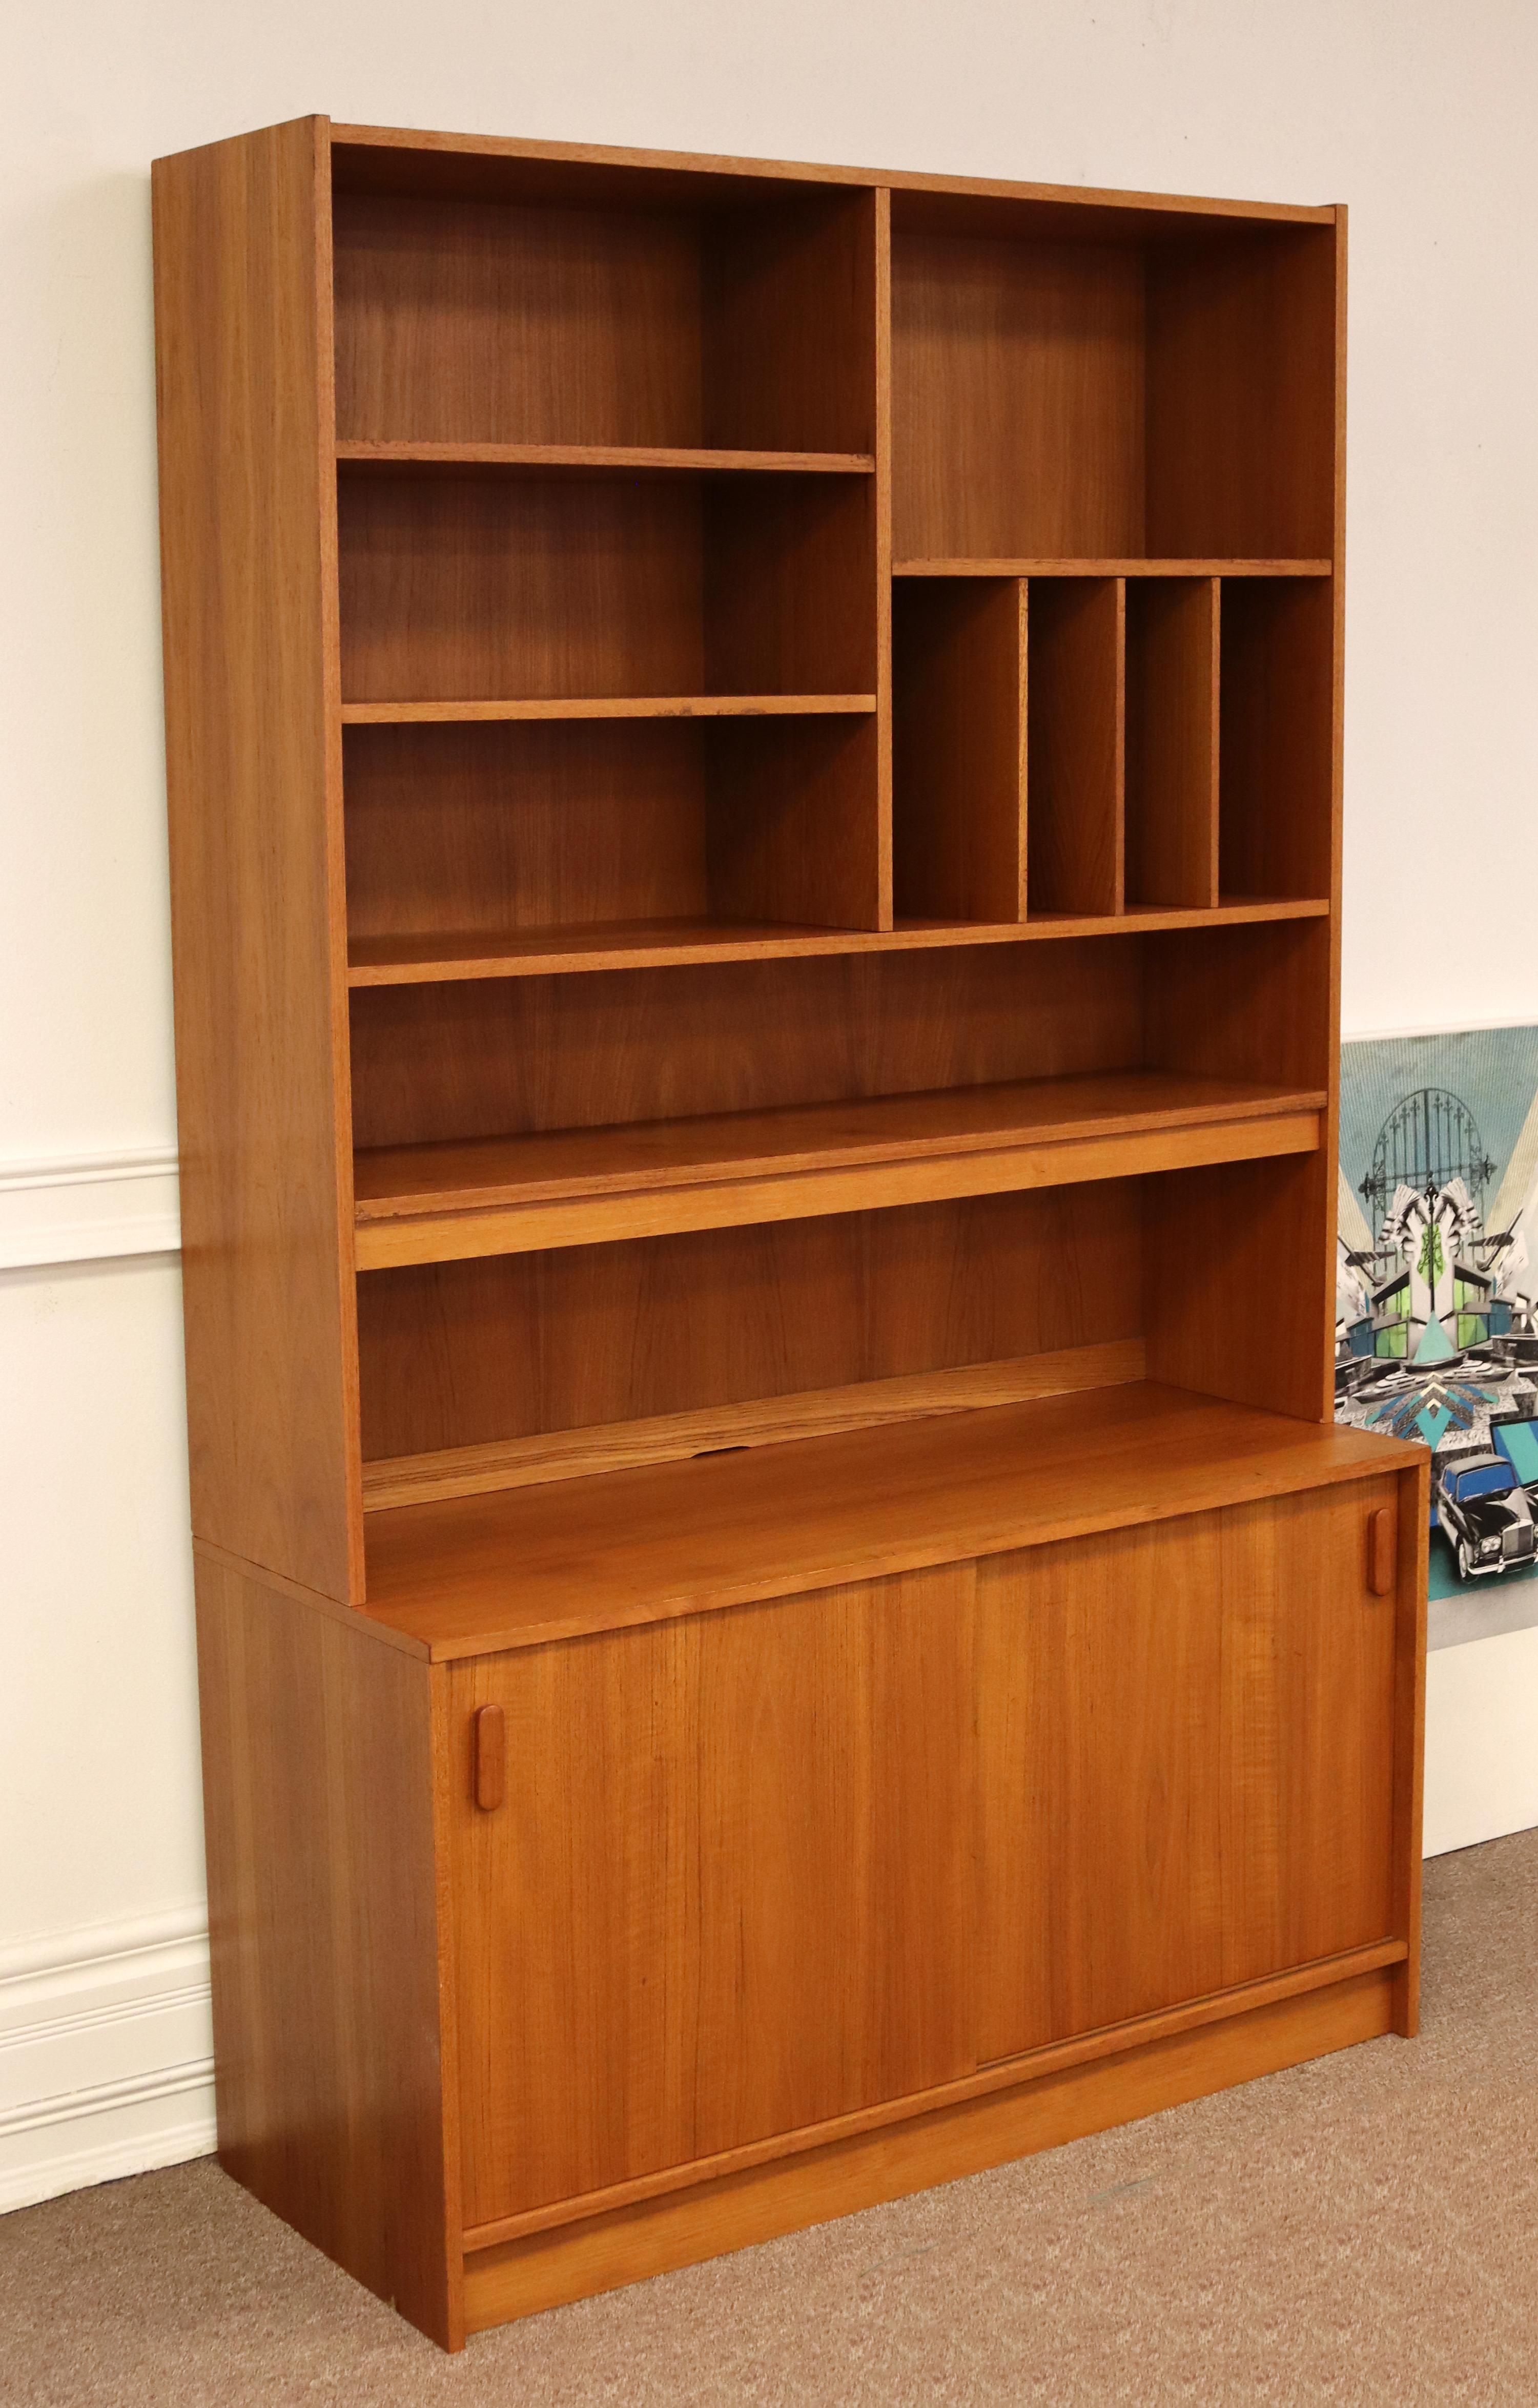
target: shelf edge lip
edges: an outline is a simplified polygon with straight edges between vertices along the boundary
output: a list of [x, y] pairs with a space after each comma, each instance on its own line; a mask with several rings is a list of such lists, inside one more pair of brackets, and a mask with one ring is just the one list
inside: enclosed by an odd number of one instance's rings
[[1043, 1124], [1040, 1129], [1002, 1128], [962, 1133], [918, 1145], [898, 1139], [835, 1143], [813, 1158], [793, 1155], [783, 1162], [771, 1155], [744, 1156], [740, 1169], [708, 1159], [682, 1168], [611, 1181], [512, 1182], [482, 1190], [474, 1201], [444, 1202], [431, 1190], [432, 1201], [360, 1197], [354, 1209], [358, 1229], [417, 1220], [472, 1216], [488, 1210], [516, 1209], [525, 1204], [557, 1205], [597, 1198], [620, 1201], [708, 1186], [750, 1188], [761, 1182], [822, 1174], [825, 1170], [894, 1169], [904, 1166], [1121, 1140], [1132, 1144], [1144, 1138], [1227, 1128], [1258, 1121], [1322, 1113], [1328, 1106], [1328, 1091], [1288, 1088], [1203, 1107], [1197, 1099], [1179, 1107], [1160, 1107]]
[[1283, 203], [1218, 196], [1186, 195], [1087, 186], [1048, 184], [817, 163], [549, 141], [335, 122], [329, 127], [332, 147], [413, 151], [424, 154], [623, 168], [640, 173], [680, 172], [710, 177], [838, 186], [1056, 204], [1094, 208], [1147, 210], [1171, 217], [1217, 218], [1265, 223], [1335, 224], [1340, 205]]
[[875, 712], [874, 694], [820, 694], [658, 696], [526, 698], [515, 700], [344, 701], [340, 707], [341, 724], [447, 724], [497, 722], [766, 717], [863, 716]]
[[1077, 577], [1295, 578], [1327, 579], [1333, 575], [1334, 563], [1329, 558], [1294, 556], [1286, 558], [1144, 556], [1067, 557], [977, 556], [961, 555], [895, 560], [891, 568], [894, 579], [947, 578], [1073, 578]]
[[[353, 1227], [356, 1273], [672, 1235], [707, 1228], [753, 1227], [825, 1215], [1098, 1182], [1150, 1171], [1315, 1154], [1322, 1143], [1323, 1114], [1316, 1107], [1291, 1111], [1054, 1140], [1028, 1140], [965, 1152], [938, 1152], [875, 1163], [869, 1160], [578, 1195], [413, 1209], [358, 1221]], [[881, 1179], [889, 1191], [872, 1200], [868, 1186]]]
[[1410, 1948], [1404, 1939], [1387, 1938], [1323, 1958], [1310, 1959], [1221, 1991], [1208, 1993], [1004, 2058], [987, 2061], [967, 2075], [694, 2160], [686, 2160], [597, 2191], [576, 2195], [463, 2229], [462, 2245], [467, 2258], [538, 2233], [569, 2229], [631, 2205], [674, 2197], [737, 2172], [770, 2165], [1037, 2081], [1075, 2067], [1112, 2060], [1123, 2053], [1384, 1970], [1407, 1959]]
[[336, 454], [338, 466], [401, 465], [611, 469], [618, 472], [697, 474], [874, 475], [875, 462], [872, 453], [757, 450], [726, 447], [685, 447], [436, 441], [399, 439], [338, 438]]
[[594, 974], [621, 969], [700, 966], [717, 962], [809, 958], [855, 953], [913, 951], [1252, 924], [1329, 917], [1329, 898], [1234, 898], [1215, 907], [1133, 907], [1118, 915], [1040, 915], [1020, 923], [911, 923], [887, 931], [805, 928], [787, 924], [783, 937], [689, 938], [565, 951], [558, 945], [526, 953], [471, 953], [372, 962], [349, 961], [348, 984], [353, 988], [456, 982], [532, 976]]

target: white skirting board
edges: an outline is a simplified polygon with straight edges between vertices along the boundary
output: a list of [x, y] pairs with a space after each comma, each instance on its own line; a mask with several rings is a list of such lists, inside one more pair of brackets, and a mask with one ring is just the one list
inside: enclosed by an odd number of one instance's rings
[[208, 2154], [215, 2138], [206, 1912], [199, 1906], [123, 1925], [93, 1927], [0, 1951], [0, 2213], [92, 2184]]
[[1424, 1851], [1430, 1857], [1538, 1825], [1538, 1628], [1531, 1627], [1435, 1651], [1428, 1657]]

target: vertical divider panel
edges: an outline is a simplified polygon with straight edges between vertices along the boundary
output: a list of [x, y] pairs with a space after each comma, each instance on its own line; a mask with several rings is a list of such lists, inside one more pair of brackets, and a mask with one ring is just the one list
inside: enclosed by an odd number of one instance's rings
[[1150, 578], [1128, 583], [1127, 611], [1126, 885], [1128, 904], [1210, 909], [1218, 900], [1219, 580]]
[[1028, 885], [1032, 913], [1114, 915], [1124, 910], [1124, 797], [1126, 696], [1126, 580], [1118, 577], [1030, 580], [1030, 656], [1028, 713]]
[[884, 187], [874, 191], [874, 495], [877, 597], [877, 791], [879, 883], [877, 927], [889, 931], [894, 922], [893, 519], [891, 192]]
[[1028, 588], [1024, 579], [944, 579], [906, 580], [897, 597], [895, 616], [894, 796], [895, 887], [898, 911], [905, 917], [997, 923], [1018, 923], [1026, 914], [1026, 838]]

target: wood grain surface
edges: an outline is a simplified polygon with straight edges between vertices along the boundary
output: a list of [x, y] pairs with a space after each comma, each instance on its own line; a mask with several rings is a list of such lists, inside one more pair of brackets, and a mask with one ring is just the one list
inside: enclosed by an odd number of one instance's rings
[[507, 1720], [510, 1794], [496, 1814], [481, 1813], [459, 1784], [446, 1841], [456, 1922], [467, 2223], [602, 2187], [927, 2086], [969, 2070], [970, 1567], [962, 1567], [455, 1668], [450, 1679], [451, 1713], [461, 1720], [500, 1707]]
[[1141, 553], [1143, 550], [1144, 266], [1133, 247], [1008, 240], [913, 231], [898, 217], [893, 236], [894, 547], [897, 559]]
[[[553, 978], [357, 989], [352, 996], [353, 1131], [359, 1150], [775, 1109], [1143, 1067], [1157, 998], [1141, 947], [1084, 938], [1054, 944], [905, 949]], [[1220, 950], [1205, 973], [1227, 1010], [1246, 956]], [[1259, 1035], [1248, 1022], [1254, 1067], [1243, 1075], [1265, 1079]], [[1268, 930], [1215, 931], [1223, 943]], [[1298, 1085], [1323, 1086], [1320, 1070]]]
[[1127, 583], [1126, 893], [1131, 903], [1215, 906], [1219, 892], [1218, 808], [1220, 586], [1215, 579]]
[[440, 1995], [428, 1665], [374, 1643], [362, 1615], [346, 1622], [202, 1559], [196, 1576], [205, 1832], [208, 1860], [220, 2158], [228, 2172], [279, 2215], [448, 2348], [462, 2339], [457, 2085], [451, 2002]]
[[1125, 580], [1110, 579], [1040, 582], [1032, 593], [1028, 708], [1028, 886], [1031, 910], [1118, 914], [1125, 902], [1123, 800], [1126, 729]]
[[904, 588], [896, 604], [894, 625], [894, 851], [896, 908], [899, 915], [1000, 922], [1022, 921], [1026, 910], [1027, 591], [1021, 580], [980, 581]]
[[608, 1475], [599, 1484], [562, 1483], [368, 1515], [369, 1612], [430, 1645], [436, 1659], [514, 1648], [850, 1580], [861, 1580], [1350, 1481], [1419, 1461], [1418, 1450], [1145, 1383]]
[[444, 1145], [361, 1155], [356, 1166], [359, 1269], [644, 1237], [1088, 1181], [1316, 1150], [1320, 1096], [1143, 1072], [715, 1118], [640, 1125], [630, 1131], [559, 1132], [464, 1147]]
[[848, 953], [946, 950], [1086, 936], [1128, 936], [1178, 928], [1232, 926], [1279, 919], [1328, 917], [1329, 898], [1226, 899], [1216, 907], [1129, 907], [1114, 916], [1042, 913], [1018, 924], [904, 920], [889, 931], [871, 931], [700, 918], [558, 924], [513, 930], [451, 930], [357, 937], [350, 946], [349, 983], [353, 986], [417, 984], [721, 962], [807, 958]]
[[681, 1415], [766, 1412], [769, 1399], [832, 1391], [857, 1420], [859, 1394], [869, 1385], [872, 1418], [887, 1417], [886, 1383], [964, 1368], [971, 1379], [1028, 1377], [1030, 1365], [1135, 1340], [1143, 1317], [1141, 1197], [1137, 1182], [1109, 1181], [1083, 1189], [1057, 1188], [675, 1236], [613, 1246], [557, 1249], [374, 1273], [359, 1282], [360, 1344], [366, 1456], [414, 1455], [514, 1440], [607, 1442], [606, 1427]]
[[1365, 1972], [1129, 2047], [1122, 2054], [915, 2115], [913, 2119], [703, 2183], [695, 2190], [646, 2200], [466, 2256], [467, 2325], [476, 2330], [625, 2285], [972, 2173], [1382, 2035], [1392, 2028], [1395, 1972]]
[[980, 2055], [1003, 2058], [1392, 1937], [1391, 1819], [1394, 1747], [1395, 1613], [1368, 1588], [1365, 1541], [1373, 1513], [1394, 1507], [1396, 1481], [1380, 1479], [992, 1558], [978, 1570]]
[[200, 1538], [336, 1598], [352, 1600], [362, 1590], [338, 686], [327, 145], [324, 120], [308, 119], [156, 163], [153, 180], [162, 572], [184, 1310], [193, 1526]]
[[890, 1377], [629, 1421], [604, 1423], [366, 1462], [364, 1479], [366, 1512], [542, 1483], [897, 1423], [1144, 1377], [1146, 1354], [1140, 1340], [1128, 1339], [997, 1361]]

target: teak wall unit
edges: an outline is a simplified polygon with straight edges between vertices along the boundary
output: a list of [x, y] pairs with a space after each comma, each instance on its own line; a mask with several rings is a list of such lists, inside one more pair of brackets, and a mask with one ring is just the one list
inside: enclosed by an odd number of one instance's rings
[[310, 118], [158, 163], [154, 189], [167, 709], [188, 1371], [222, 2160], [242, 2183], [438, 2341], [956, 2175], [1416, 2021], [1426, 1456], [1331, 1426], [1341, 742], [1344, 213], [400, 134]]

